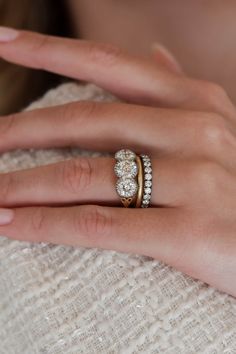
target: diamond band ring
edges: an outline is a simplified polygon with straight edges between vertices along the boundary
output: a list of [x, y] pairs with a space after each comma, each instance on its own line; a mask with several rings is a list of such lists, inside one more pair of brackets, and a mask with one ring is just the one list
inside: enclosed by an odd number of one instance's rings
[[152, 171], [151, 162], [150, 158], [146, 155], [137, 156], [133, 151], [126, 149], [122, 149], [115, 154], [116, 163], [114, 169], [115, 173], [118, 178], [116, 185], [116, 190], [119, 196], [124, 207], [146, 208], [150, 206], [152, 187]]
[[142, 207], [145, 208], [149, 207], [151, 199], [152, 187], [152, 165], [149, 156], [145, 155], [141, 155], [141, 157], [144, 169], [144, 190], [142, 202]]

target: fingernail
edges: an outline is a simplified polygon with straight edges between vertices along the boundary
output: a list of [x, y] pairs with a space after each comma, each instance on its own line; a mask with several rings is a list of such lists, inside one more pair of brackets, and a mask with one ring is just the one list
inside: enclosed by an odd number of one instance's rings
[[161, 44], [156, 42], [154, 42], [151, 47], [152, 51], [154, 52], [158, 52], [161, 57], [160, 59], [163, 61], [163, 60], [169, 63], [169, 64], [172, 68], [174, 70], [180, 73], [183, 73], [183, 70], [180, 64], [171, 52], [165, 47]]
[[11, 209], [0, 209], [0, 226], [3, 226], [8, 224], [11, 223], [14, 218], [14, 211]]
[[15, 40], [18, 36], [19, 35], [19, 31], [16, 30], [11, 28], [5, 27], [0, 26], [0, 42], [7, 42]]

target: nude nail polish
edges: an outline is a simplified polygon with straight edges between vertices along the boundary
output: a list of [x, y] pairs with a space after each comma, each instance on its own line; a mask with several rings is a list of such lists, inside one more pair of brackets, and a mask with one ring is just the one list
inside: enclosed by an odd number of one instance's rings
[[9, 42], [14, 40], [18, 37], [19, 33], [18, 31], [12, 28], [4, 27], [0, 26], [0, 42]]
[[11, 209], [0, 209], [0, 226], [3, 226], [8, 224], [11, 223], [14, 218], [14, 211]]

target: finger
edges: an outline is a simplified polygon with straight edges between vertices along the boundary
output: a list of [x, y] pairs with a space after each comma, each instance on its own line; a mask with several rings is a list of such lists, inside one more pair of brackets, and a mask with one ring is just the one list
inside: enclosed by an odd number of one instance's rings
[[0, 44], [0, 57], [15, 63], [37, 69], [42, 69], [64, 75], [69, 77], [94, 83], [124, 99], [130, 101], [150, 105], [158, 105], [188, 109], [193, 109], [203, 111], [215, 111], [232, 116], [233, 107], [225, 92], [215, 84], [189, 79], [181, 75], [177, 75], [172, 73], [168, 70], [159, 69], [156, 64], [148, 58], [142, 58], [138, 56], [133, 56], [112, 45], [81, 40], [64, 39], [55, 37], [46, 36], [30, 32], [20, 31], [16, 38]]
[[[200, 217], [189, 210], [181, 208], [137, 209], [113, 208], [90, 205], [88, 206], [77, 206], [66, 208], [58, 208], [38, 207], [7, 210], [0, 210], [0, 235], [22, 241], [61, 244], [78, 247], [91, 247], [135, 254], [145, 255], [166, 263], [191, 276], [206, 282], [213, 286], [230, 293], [232, 289], [227, 281], [224, 285], [219, 281], [225, 273], [225, 269], [232, 271], [232, 262], [225, 262], [223, 258], [216, 262], [219, 257], [219, 250], [222, 245], [222, 233], [218, 232], [221, 237], [214, 237], [214, 231], [209, 238], [209, 226], [214, 230], [216, 220], [212, 220], [210, 226], [208, 218]], [[214, 238], [214, 247], [212, 247], [212, 238]]]
[[[205, 268], [209, 269], [209, 259], [206, 255], [206, 240], [203, 244], [205, 228], [209, 232], [203, 220], [199, 222], [195, 216], [194, 224], [200, 224], [193, 233], [193, 217], [190, 212], [180, 208], [140, 209], [113, 208], [90, 205], [65, 208], [53, 208], [39, 207], [14, 209], [14, 219], [10, 224], [0, 227], [0, 235], [22, 241], [61, 244], [79, 247], [92, 247], [130, 253], [145, 255], [166, 263], [190, 275], [214, 285], [215, 278], [214, 269], [205, 273]], [[214, 263], [217, 256], [211, 254]]]
[[[4, 226], [0, 226], [0, 235], [15, 239], [22, 241], [51, 243], [54, 244], [62, 244], [83, 247], [93, 247], [105, 249], [110, 249], [123, 252], [137, 253], [154, 257], [173, 264], [174, 260], [181, 259], [184, 263], [184, 257], [190, 258], [190, 253], [192, 248], [196, 252], [191, 237], [187, 238], [182, 235], [186, 235], [186, 225], [184, 225], [184, 219], [179, 210], [174, 208], [166, 209], [147, 209], [149, 210], [113, 208], [89, 205], [87, 206], [78, 206], [62, 208], [37, 207], [13, 209], [14, 215], [13, 221], [9, 224]], [[182, 254], [183, 248], [186, 254]], [[183, 257], [177, 257], [179, 253]]]
[[127, 104], [116, 103], [78, 102], [56, 107], [46, 108], [12, 115], [0, 120], [0, 151], [6, 151], [19, 148], [42, 148], [66, 146], [78, 146], [82, 148], [97, 151], [106, 151], [115, 152], [122, 146], [128, 147], [139, 153], [150, 153], [154, 156], [179, 155], [186, 157], [193, 156], [208, 156], [212, 158], [222, 159], [224, 164], [229, 158], [230, 166], [234, 160], [234, 149], [226, 154], [221, 144], [230, 133], [229, 124], [220, 116], [213, 114], [192, 112], [184, 110], [163, 109]]
[[[117, 179], [114, 172], [115, 159], [111, 158], [77, 158], [53, 164], [30, 169], [17, 171], [4, 174], [0, 174], [0, 206], [4, 207], [38, 205], [53, 205], [80, 204], [91, 204], [120, 206], [121, 202], [116, 192], [115, 186]], [[152, 164], [153, 173], [152, 184], [152, 206], [162, 205], [163, 206], [175, 206], [184, 203], [186, 199], [186, 190], [190, 190], [191, 186], [186, 180], [186, 172], [189, 176], [190, 172], [182, 167], [175, 161], [160, 159], [161, 160], [153, 159]], [[179, 184], [174, 183], [177, 179]]]

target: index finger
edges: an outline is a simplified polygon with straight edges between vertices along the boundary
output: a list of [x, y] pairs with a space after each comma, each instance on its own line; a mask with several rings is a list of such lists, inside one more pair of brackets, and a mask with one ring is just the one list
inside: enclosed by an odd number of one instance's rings
[[[129, 55], [120, 48], [110, 44], [90, 41], [65, 38], [44, 35], [27, 31], [20, 31], [18, 37], [14, 40], [7, 43], [5, 42], [0, 44], [0, 56], [8, 61], [32, 68], [46, 70], [72, 78], [92, 82], [118, 94], [131, 95], [128, 91], [131, 77], [133, 81], [132, 86], [133, 93], [131, 99], [143, 95], [145, 91], [150, 94], [160, 88], [158, 93], [160, 100], [165, 97], [165, 90], [170, 96], [173, 85], [168, 85], [168, 75], [164, 75], [157, 69], [157, 65], [149, 60]], [[158, 82], [154, 80], [158, 75]], [[174, 91], [172, 98], [174, 100]]]
[[36, 33], [24, 31], [20, 31], [16, 38], [7, 42], [1, 43], [1, 27], [0, 30], [0, 57], [1, 57], [11, 62], [32, 68], [42, 69], [76, 79], [92, 82], [126, 100], [149, 105], [181, 108], [184, 109], [193, 109], [203, 111], [216, 111], [225, 114], [231, 115], [232, 108], [232, 104], [225, 94], [217, 87], [213, 84], [191, 79], [164, 69], [148, 58], [132, 55], [113, 45], [84, 40], [79, 40], [48, 36]]

